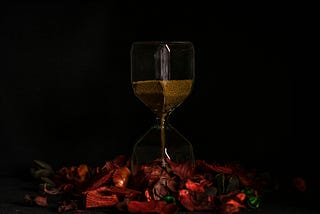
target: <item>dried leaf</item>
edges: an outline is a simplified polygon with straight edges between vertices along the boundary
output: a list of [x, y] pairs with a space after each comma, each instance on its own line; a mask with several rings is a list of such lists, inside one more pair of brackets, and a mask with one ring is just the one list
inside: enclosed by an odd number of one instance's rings
[[52, 167], [50, 167], [52, 166], [43, 161], [37, 160], [33, 160], [34, 163], [40, 168], [46, 169], [53, 172], [54, 171]]
[[55, 187], [56, 186], [55, 182], [50, 179], [51, 178], [45, 177], [41, 177], [41, 180], [45, 182], [47, 184], [51, 186], [49, 187]]
[[225, 192], [225, 175], [222, 173], [220, 173], [216, 175], [216, 179], [217, 185], [218, 194], [224, 194]]
[[53, 172], [49, 170], [45, 169], [37, 169], [31, 168], [30, 171], [33, 177], [37, 178], [35, 179], [40, 179], [44, 177], [49, 177], [53, 175]]
[[239, 190], [240, 187], [240, 183], [238, 177], [235, 175], [234, 175], [230, 177], [228, 181], [228, 183], [226, 189], [226, 193], [232, 192], [238, 190]]

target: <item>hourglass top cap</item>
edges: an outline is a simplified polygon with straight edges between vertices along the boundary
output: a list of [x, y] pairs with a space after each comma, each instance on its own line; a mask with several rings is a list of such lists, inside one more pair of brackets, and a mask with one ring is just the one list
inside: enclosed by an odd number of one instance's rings
[[171, 44], [169, 43], [178, 44], [192, 44], [192, 42], [191, 41], [181, 40], [146, 40], [142, 41], [134, 41], [133, 44]]
[[194, 46], [192, 42], [190, 41], [135, 41], [137, 42], [133, 42], [131, 46], [131, 53], [134, 51], [147, 51], [151, 52], [156, 51], [161, 47], [165, 47], [170, 51], [171, 49], [171, 51], [186, 52], [193, 54], [194, 50]]
[[189, 45], [193, 46], [193, 43], [190, 41], [174, 41], [176, 40], [170, 41], [161, 41], [155, 40], [153, 41], [136, 41], [131, 44], [134, 45], [166, 45], [164, 44], [171, 45]]

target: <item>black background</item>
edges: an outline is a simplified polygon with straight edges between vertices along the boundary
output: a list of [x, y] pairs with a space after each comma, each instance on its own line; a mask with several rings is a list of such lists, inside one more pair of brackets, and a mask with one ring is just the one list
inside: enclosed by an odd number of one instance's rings
[[0, 162], [2, 169], [21, 173], [29, 169], [33, 159], [43, 160], [57, 166], [84, 163], [99, 165], [119, 154], [129, 154], [135, 142], [153, 123], [153, 114], [134, 96], [130, 83], [130, 47], [132, 42], [146, 40], [188, 40], [194, 43], [196, 54], [196, 78], [192, 95], [171, 115], [170, 122], [194, 144], [196, 158], [211, 161], [242, 161], [247, 164], [270, 168], [289, 175], [312, 174], [318, 158], [315, 148], [318, 137], [317, 130], [316, 79], [310, 74], [309, 51], [309, 38], [307, 28], [301, 21], [299, 10], [292, 12], [287, 5], [229, 4], [219, 5], [215, 3], [191, 2], [164, 2], [62, 1], [9, 1], [1, 5], [1, 26], [0, 119], [1, 123], [0, 136], [1, 147]]

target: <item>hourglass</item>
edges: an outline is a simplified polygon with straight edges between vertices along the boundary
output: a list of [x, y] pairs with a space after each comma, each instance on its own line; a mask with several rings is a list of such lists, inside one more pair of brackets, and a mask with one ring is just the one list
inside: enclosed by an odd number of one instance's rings
[[192, 144], [175, 128], [169, 122], [169, 116], [190, 94], [192, 90], [194, 81], [194, 48], [192, 43], [188, 41], [144, 41], [132, 43], [131, 50], [131, 82], [135, 96], [141, 100], [155, 115], [155, 123], [134, 145], [131, 158], [131, 166], [132, 174], [135, 175], [144, 165], [158, 162], [162, 167], [166, 167], [168, 160], [178, 163], [188, 164], [192, 167], [195, 162], [193, 148]]

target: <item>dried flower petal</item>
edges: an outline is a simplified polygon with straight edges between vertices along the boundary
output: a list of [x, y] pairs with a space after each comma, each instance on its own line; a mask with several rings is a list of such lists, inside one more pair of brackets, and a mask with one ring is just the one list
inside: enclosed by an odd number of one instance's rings
[[[72, 210], [76, 210], [82, 207], [88, 208], [113, 207], [121, 211], [132, 213], [148, 213], [171, 214], [177, 213], [180, 208], [187, 211], [205, 211], [223, 214], [231, 214], [239, 212], [243, 208], [258, 208], [260, 204], [261, 198], [256, 188], [262, 186], [256, 182], [262, 182], [256, 175], [257, 172], [253, 171], [249, 173], [238, 165], [220, 165], [216, 163], [210, 164], [202, 160], [197, 160], [194, 167], [187, 163], [176, 163], [167, 159], [168, 166], [162, 167], [160, 160], [155, 160], [153, 164], [143, 165], [136, 175], [132, 176], [129, 166], [129, 160], [127, 156], [119, 156], [110, 161], [107, 161], [102, 168], [98, 167], [92, 168], [85, 164], [75, 166], [63, 167], [56, 171], [51, 170], [49, 165], [40, 161], [35, 162], [38, 168], [32, 168], [31, 173], [41, 182], [40, 185], [41, 194], [34, 197], [30, 195], [25, 196], [26, 201], [43, 207], [48, 206], [47, 197], [52, 196], [58, 199], [58, 211], [61, 212]], [[303, 184], [300, 179], [296, 179], [297, 184]]]
[[174, 162], [169, 159], [167, 161], [170, 167], [174, 174], [179, 176], [181, 180], [184, 180], [193, 175], [195, 170], [191, 165], [190, 162], [186, 161], [185, 163], [179, 164]]
[[126, 187], [128, 183], [131, 172], [128, 168], [129, 167], [123, 166], [125, 167], [121, 167], [117, 169], [116, 169], [113, 175], [113, 182], [116, 187]]
[[43, 196], [41, 196], [37, 195], [33, 200], [36, 204], [43, 207], [47, 207], [48, 205], [47, 201], [47, 197]]

